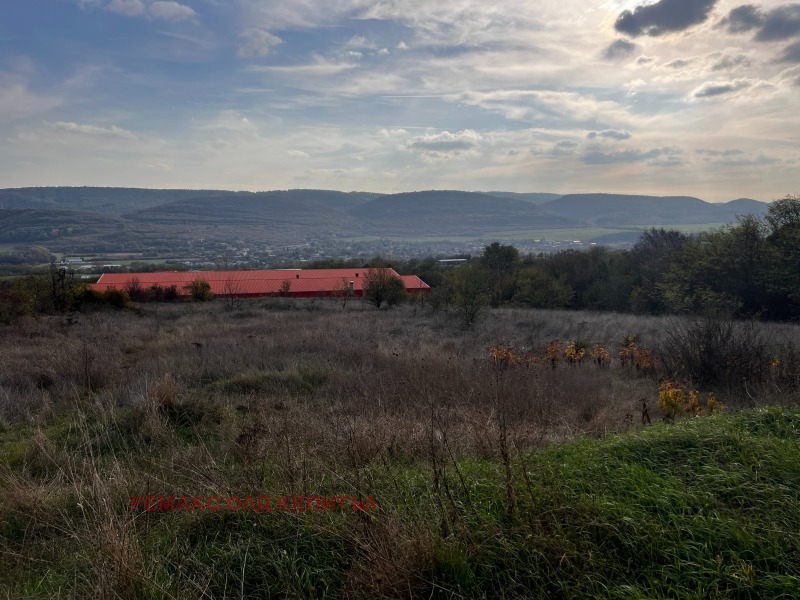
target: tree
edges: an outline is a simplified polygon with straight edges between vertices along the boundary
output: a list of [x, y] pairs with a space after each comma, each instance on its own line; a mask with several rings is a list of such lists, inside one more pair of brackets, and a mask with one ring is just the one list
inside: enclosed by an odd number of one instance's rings
[[515, 247], [494, 242], [484, 248], [484, 254], [479, 260], [479, 264], [487, 273], [487, 281], [490, 288], [490, 306], [497, 307], [503, 302], [510, 300], [514, 292], [514, 277], [519, 264], [519, 252]]
[[631, 293], [631, 309], [635, 312], [655, 314], [663, 313], [667, 308], [663, 293], [662, 284], [678, 252], [688, 241], [687, 236], [676, 230], [669, 230], [652, 228], [641, 235], [631, 251], [632, 264], [634, 269], [639, 275]]
[[770, 205], [766, 216], [766, 220], [772, 230], [773, 236], [786, 227], [796, 227], [800, 225], [800, 195], [796, 194], [794, 195], [788, 195], [781, 199], [774, 202]]
[[125, 283], [124, 289], [127, 293], [130, 299], [136, 302], [143, 302], [148, 300], [149, 293], [142, 287], [138, 278], [132, 278]]
[[286, 279], [282, 281], [279, 290], [279, 295], [282, 297], [291, 297], [291, 280]]
[[193, 300], [200, 301], [209, 301], [213, 299], [213, 296], [209, 282], [202, 279], [197, 279], [185, 285], [185, 288]]
[[370, 267], [365, 275], [362, 286], [363, 296], [366, 301], [380, 309], [381, 305], [385, 302], [391, 306], [403, 300], [406, 295], [406, 289], [401, 279], [394, 274], [393, 270], [385, 267]]
[[338, 285], [333, 288], [333, 297], [342, 299], [342, 307], [345, 308], [348, 300], [353, 297], [354, 291], [354, 282], [345, 277], [343, 277]]
[[230, 311], [241, 308], [242, 303], [242, 298], [240, 297], [241, 289], [239, 280], [229, 276], [224, 283], [224, 304], [226, 310]]
[[521, 270], [517, 277], [517, 288], [513, 296], [513, 302], [535, 308], [565, 308], [571, 300], [574, 293], [571, 287], [560, 278], [556, 278], [550, 275], [542, 267], [529, 267]]
[[453, 305], [457, 310], [462, 318], [465, 325], [468, 326], [474, 323], [486, 309], [489, 305], [490, 299], [490, 288], [485, 269], [472, 265], [466, 265], [454, 269], [446, 274], [446, 285], [449, 289], [449, 296]]
[[768, 292], [773, 295], [770, 304], [770, 312], [779, 318], [795, 317], [800, 306], [800, 195], [789, 195], [771, 204], [765, 219], [771, 229], [767, 237], [766, 262], [764, 269], [764, 282]]
[[48, 280], [49, 286], [49, 300], [53, 309], [57, 312], [63, 312], [72, 308], [75, 297], [76, 284], [75, 281], [75, 272], [62, 265], [57, 265], [54, 263], [50, 263], [49, 268], [49, 276]]

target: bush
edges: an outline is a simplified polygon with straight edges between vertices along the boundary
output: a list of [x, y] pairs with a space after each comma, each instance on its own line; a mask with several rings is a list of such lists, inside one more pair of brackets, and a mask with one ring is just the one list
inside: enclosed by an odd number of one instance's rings
[[120, 309], [129, 308], [131, 304], [131, 299], [125, 290], [120, 290], [112, 288], [102, 293], [104, 301], [110, 306]]
[[367, 273], [364, 278], [363, 293], [365, 300], [379, 309], [385, 301], [390, 307], [403, 301], [407, 298], [407, 293], [403, 281], [393, 273], [391, 269], [378, 267], [380, 268], [369, 268]]
[[211, 292], [211, 287], [209, 282], [201, 279], [197, 279], [186, 285], [185, 288], [189, 293], [192, 299], [198, 301], [209, 301], [213, 299], [213, 295]]
[[738, 322], [708, 317], [674, 324], [665, 329], [665, 340], [659, 348], [659, 354], [669, 377], [686, 380], [703, 389], [723, 387], [741, 389], [742, 384], [762, 384], [769, 375], [771, 357], [768, 348], [768, 341], [760, 328], [754, 322]]
[[485, 270], [472, 266], [460, 266], [447, 274], [446, 284], [449, 289], [449, 298], [461, 317], [465, 326], [473, 324], [488, 307], [490, 302], [490, 292], [488, 279]]

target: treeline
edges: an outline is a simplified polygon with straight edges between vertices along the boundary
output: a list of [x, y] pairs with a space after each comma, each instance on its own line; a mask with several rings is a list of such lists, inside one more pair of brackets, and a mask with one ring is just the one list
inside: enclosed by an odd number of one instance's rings
[[763, 219], [750, 215], [741, 218], [734, 224], [712, 231], [688, 235], [672, 230], [652, 229], [644, 233], [630, 250], [619, 251], [600, 246], [585, 251], [571, 250], [549, 255], [522, 255], [512, 246], [493, 243], [485, 248], [483, 255], [464, 266], [425, 274], [425, 261], [403, 265], [436, 288], [432, 301], [453, 304], [463, 312], [467, 320], [484, 305], [495, 307], [508, 304], [538, 308], [563, 308], [658, 314], [668, 313], [780, 320], [791, 320], [800, 316], [800, 196], [789, 196], [772, 204]]
[[[392, 267], [401, 273], [414, 273], [433, 288], [425, 303], [435, 309], [450, 307], [460, 313], [466, 323], [474, 321], [487, 307], [510, 305], [538, 308], [562, 308], [639, 313], [656, 315], [668, 313], [792, 321], [800, 316], [800, 196], [788, 196], [772, 204], [764, 218], [749, 215], [728, 226], [708, 232], [687, 235], [674, 230], [654, 229], [645, 232], [630, 250], [613, 250], [600, 246], [585, 250], [570, 250], [553, 254], [523, 255], [513, 246], [494, 243], [485, 247], [483, 254], [458, 267], [443, 268], [435, 257], [400, 262], [381, 259], [325, 260], [303, 266], [307, 268]], [[0, 320], [8, 321], [19, 315], [67, 310], [86, 304], [125, 302], [124, 298], [104, 297], [72, 282], [72, 275], [51, 265], [50, 271], [0, 284]], [[177, 299], [177, 290], [163, 290], [163, 294], [154, 294], [153, 290], [125, 290], [126, 299], [166, 301]], [[394, 304], [405, 298], [398, 297], [387, 303]]]
[[131, 299], [127, 291], [112, 289], [102, 292], [91, 289], [86, 284], [76, 281], [75, 271], [51, 263], [47, 269], [39, 270], [21, 277], [0, 281], [0, 324], [9, 324], [24, 316], [38, 317], [38, 315], [71, 312], [90, 306], [99, 307], [106, 306], [118, 309], [131, 307]]

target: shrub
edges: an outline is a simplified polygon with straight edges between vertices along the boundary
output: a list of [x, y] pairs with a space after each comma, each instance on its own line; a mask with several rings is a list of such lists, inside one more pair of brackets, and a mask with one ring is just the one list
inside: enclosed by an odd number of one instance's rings
[[121, 309], [130, 307], [131, 299], [125, 290], [112, 289], [107, 290], [102, 294], [105, 302], [110, 306]]
[[201, 279], [197, 279], [184, 286], [193, 300], [198, 301], [209, 301], [213, 299], [213, 295], [211, 292], [211, 287], [209, 282]]
[[403, 281], [387, 268], [377, 267], [379, 268], [369, 268], [364, 278], [363, 289], [363, 293], [365, 300], [379, 309], [384, 302], [392, 306], [406, 299], [407, 293]]
[[737, 322], [707, 317], [684, 322], [677, 322], [666, 328], [664, 342], [660, 345], [659, 352], [664, 367], [669, 375], [690, 381], [693, 385], [707, 389], [722, 386], [738, 388], [743, 384], [755, 384], [765, 382], [769, 375], [771, 358], [763, 331], [752, 322]]
[[488, 307], [490, 300], [489, 283], [485, 271], [477, 267], [471, 266], [463, 266], [455, 269], [447, 274], [446, 284], [450, 291], [450, 296], [452, 303], [461, 317], [465, 326], [473, 324]]
[[141, 283], [138, 278], [133, 278], [126, 282], [124, 289], [127, 293], [130, 299], [137, 302], [144, 302], [150, 299], [150, 295], [146, 289], [142, 287]]

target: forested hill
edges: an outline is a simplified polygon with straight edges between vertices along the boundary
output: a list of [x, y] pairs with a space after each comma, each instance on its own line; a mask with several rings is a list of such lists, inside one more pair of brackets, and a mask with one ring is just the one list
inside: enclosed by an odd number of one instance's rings
[[554, 193], [468, 192], [453, 190], [435, 190], [390, 194], [295, 189], [258, 192], [238, 192], [219, 190], [161, 190], [126, 188], [52, 187], [0, 189], [0, 243], [41, 243], [51, 247], [56, 239], [63, 250], [68, 239], [80, 239], [84, 247], [105, 246], [110, 238], [122, 244], [146, 238], [179, 240], [200, 237], [224, 241], [239, 239], [280, 243], [326, 236], [402, 237], [411, 240], [426, 237], [458, 236], [463, 239], [496, 239], [511, 235], [530, 235], [550, 229], [596, 228], [602, 228], [640, 230], [652, 226], [671, 226], [683, 224], [714, 225], [734, 222], [739, 214], [764, 214], [769, 204], [741, 198], [724, 204], [712, 204], [693, 197], [598, 194], [575, 194], [560, 196]]
[[671, 196], [663, 197], [636, 195], [598, 194], [571, 194], [540, 204], [545, 211], [566, 217], [571, 217], [588, 224], [612, 227], [699, 223], [726, 223], [733, 222], [739, 214], [765, 214], [769, 204], [747, 199], [740, 199], [725, 203], [713, 204], [690, 196]]

